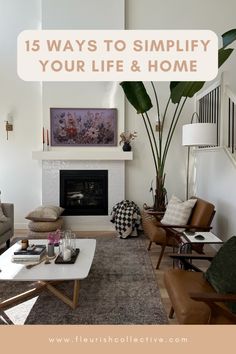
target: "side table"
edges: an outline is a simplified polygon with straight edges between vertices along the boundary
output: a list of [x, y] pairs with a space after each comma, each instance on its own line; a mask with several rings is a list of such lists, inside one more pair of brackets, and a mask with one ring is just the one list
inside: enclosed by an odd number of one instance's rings
[[[192, 252], [192, 246], [193, 244], [197, 246], [198, 245], [202, 247], [203, 250], [204, 245], [209, 244], [217, 244], [222, 245], [223, 241], [211, 232], [204, 232], [198, 231], [200, 232], [183, 231], [181, 237], [180, 236], [181, 241], [178, 252], [180, 254], [187, 254]], [[177, 260], [173, 259], [173, 268], [178, 267], [178, 268], [182, 268], [182, 264], [180, 260]], [[200, 253], [204, 253], [203, 251]]]
[[201, 245], [210, 244], [223, 244], [223, 241], [211, 232], [192, 232], [184, 231], [182, 234], [181, 239], [182, 243], [180, 246], [180, 254], [183, 247], [190, 246], [190, 248], [192, 244], [203, 244]]

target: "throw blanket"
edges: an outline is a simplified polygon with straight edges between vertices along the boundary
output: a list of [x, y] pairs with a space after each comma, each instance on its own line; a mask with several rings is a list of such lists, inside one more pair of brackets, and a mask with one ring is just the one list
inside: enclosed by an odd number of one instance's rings
[[141, 217], [139, 207], [132, 201], [124, 200], [121, 202], [116, 204], [113, 208], [111, 214], [112, 216], [111, 220], [115, 225], [116, 231], [117, 231], [121, 238], [126, 238], [128, 236], [136, 236], [138, 235], [137, 230], [139, 229], [141, 222]]

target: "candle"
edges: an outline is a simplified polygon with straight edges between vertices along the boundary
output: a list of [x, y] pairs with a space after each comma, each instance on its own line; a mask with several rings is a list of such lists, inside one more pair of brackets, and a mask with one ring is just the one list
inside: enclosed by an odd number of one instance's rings
[[69, 261], [71, 258], [71, 250], [67, 248], [66, 247], [63, 251], [63, 261]]
[[44, 130], [44, 126], [43, 128], [43, 145], [45, 142], [45, 137]]
[[49, 146], [49, 137], [48, 128], [47, 131], [47, 146]]

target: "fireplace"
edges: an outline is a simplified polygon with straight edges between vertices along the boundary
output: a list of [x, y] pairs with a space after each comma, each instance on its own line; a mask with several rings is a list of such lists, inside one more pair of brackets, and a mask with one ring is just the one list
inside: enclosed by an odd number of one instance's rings
[[64, 215], [108, 215], [108, 170], [60, 170], [60, 206], [65, 208]]
[[[85, 154], [80, 151], [79, 150], [77, 160], [74, 159], [75, 150], [73, 148], [71, 159], [65, 159], [65, 155], [61, 156], [64, 151], [56, 151], [55, 154], [60, 154], [61, 158], [60, 160], [42, 160], [42, 205], [60, 205], [60, 171], [70, 170], [78, 172], [85, 170], [95, 171], [97, 176], [97, 172], [103, 170], [108, 171], [108, 213], [104, 215], [87, 215], [83, 214], [79, 215], [66, 215], [63, 217], [65, 225], [65, 228], [82, 231], [114, 231], [114, 224], [110, 222], [110, 212], [115, 204], [116, 204], [125, 198], [125, 160], [114, 160], [114, 154], [112, 154], [112, 160], [107, 160], [102, 157], [98, 160], [91, 160], [91, 157], [87, 156], [87, 149]], [[104, 151], [104, 158], [108, 157]]]

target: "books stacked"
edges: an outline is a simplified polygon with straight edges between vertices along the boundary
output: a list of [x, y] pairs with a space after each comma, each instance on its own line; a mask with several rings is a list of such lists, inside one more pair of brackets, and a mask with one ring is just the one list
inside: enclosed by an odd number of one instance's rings
[[39, 262], [45, 254], [46, 252], [46, 245], [31, 245], [25, 250], [20, 249], [14, 252], [13, 256], [12, 257], [12, 261], [20, 263], [21, 262]]

